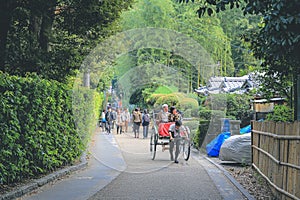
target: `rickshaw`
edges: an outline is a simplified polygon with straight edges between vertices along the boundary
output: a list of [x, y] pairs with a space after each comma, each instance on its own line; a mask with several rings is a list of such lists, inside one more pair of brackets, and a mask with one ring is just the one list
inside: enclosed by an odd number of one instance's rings
[[[158, 149], [158, 146], [161, 146], [162, 150], [162, 152], [170, 147], [168, 147], [168, 146], [170, 142], [170, 137], [168, 131], [170, 126], [176, 122], [173, 122], [163, 123], [157, 124], [155, 119], [156, 119], [155, 113], [153, 113], [153, 124], [150, 141], [150, 151], [152, 160], [154, 160]], [[180, 147], [180, 151], [181, 153], [182, 151], [184, 160], [188, 161], [188, 160], [190, 156], [191, 145], [190, 138], [190, 130], [187, 126], [183, 125], [182, 124], [182, 128], [187, 132], [182, 132], [180, 133], [181, 137]]]

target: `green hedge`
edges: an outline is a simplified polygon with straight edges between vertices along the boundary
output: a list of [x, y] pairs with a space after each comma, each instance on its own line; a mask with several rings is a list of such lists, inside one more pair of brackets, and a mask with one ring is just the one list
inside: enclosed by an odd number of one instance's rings
[[94, 131], [98, 122], [102, 105], [103, 99], [103, 94], [102, 96], [97, 92], [88, 89], [83, 87], [80, 87], [73, 90], [73, 110], [74, 120], [76, 125], [77, 131], [82, 139], [84, 146], [86, 146], [91, 138], [91, 135]]
[[200, 149], [204, 141], [209, 127], [210, 121], [208, 120], [200, 120], [199, 122], [199, 126], [195, 136], [193, 139], [196, 147], [199, 149]]
[[[91, 125], [90, 118], [87, 118], [89, 110], [79, 117], [84, 119], [87, 124], [79, 126], [80, 131], [77, 132], [72, 113], [72, 98], [71, 100], [72, 91], [66, 85], [53, 81], [44, 80], [35, 75], [31, 75], [25, 78], [14, 76], [10, 76], [0, 72], [0, 178], [1, 184], [6, 184], [19, 181], [25, 178], [33, 177], [50, 172], [62, 166], [71, 164], [78, 159], [85, 149], [85, 145], [80, 134], [83, 130], [90, 131], [87, 127]], [[89, 100], [89, 95], [83, 95], [81, 101]], [[94, 104], [90, 104], [93, 99], [90, 99], [88, 108], [94, 105], [93, 109], [99, 105]], [[98, 115], [98, 111], [90, 115]], [[99, 96], [97, 97], [99, 102]]]
[[220, 118], [224, 118], [225, 116], [223, 111], [219, 110], [212, 110], [206, 109], [202, 109], [199, 111], [199, 115], [200, 119], [205, 120], [209, 120], [213, 117]]

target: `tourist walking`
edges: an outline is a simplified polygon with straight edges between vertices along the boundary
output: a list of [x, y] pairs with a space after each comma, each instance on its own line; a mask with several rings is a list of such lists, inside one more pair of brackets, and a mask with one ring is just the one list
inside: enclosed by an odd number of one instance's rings
[[148, 132], [150, 121], [150, 116], [147, 110], [148, 109], [144, 109], [142, 119], [143, 133], [143, 137], [145, 140], [148, 136]]
[[124, 120], [123, 113], [119, 110], [121, 109], [118, 109], [116, 115], [116, 120], [117, 134], [122, 134], [122, 129], [124, 124]]
[[111, 129], [114, 129], [116, 123], [116, 119], [117, 113], [115, 108], [113, 108], [111, 112], [112, 112], [112, 120]]
[[112, 112], [110, 107], [109, 106], [108, 110], [105, 115], [106, 123], [106, 128], [107, 134], [110, 134], [111, 133], [111, 129], [113, 118]]
[[139, 131], [142, 119], [141, 113], [140, 113], [138, 108], [136, 108], [133, 112], [133, 130], [135, 138], [139, 138]]
[[101, 114], [101, 123], [102, 131], [103, 133], [106, 129], [106, 121], [105, 117], [106, 111], [104, 108]]
[[126, 107], [123, 112], [124, 120], [125, 118], [124, 129], [126, 130], [124, 130], [127, 134], [128, 130], [128, 126], [130, 121], [130, 113]]

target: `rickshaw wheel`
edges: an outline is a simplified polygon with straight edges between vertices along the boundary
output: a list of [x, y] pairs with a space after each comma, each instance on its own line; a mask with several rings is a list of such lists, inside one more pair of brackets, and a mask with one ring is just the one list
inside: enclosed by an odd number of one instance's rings
[[154, 133], [151, 134], [150, 145], [150, 151], [152, 160], [154, 160], [156, 155], [156, 151], [157, 139], [157, 135]]
[[190, 141], [188, 140], [184, 140], [183, 145], [183, 156], [186, 162], [187, 160], [188, 162], [188, 160], [190, 156]]

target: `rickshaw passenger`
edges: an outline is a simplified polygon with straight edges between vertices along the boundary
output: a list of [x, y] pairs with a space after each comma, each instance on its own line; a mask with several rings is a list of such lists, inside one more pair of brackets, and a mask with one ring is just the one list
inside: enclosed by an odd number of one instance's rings
[[157, 119], [156, 121], [158, 126], [160, 123], [167, 123], [168, 121], [169, 112], [168, 111], [168, 106], [167, 104], [163, 104], [162, 106], [163, 110], [158, 113]]
[[181, 120], [181, 116], [180, 115], [177, 111], [176, 107], [175, 106], [171, 106], [170, 110], [170, 114], [168, 116], [168, 121], [171, 122], [175, 122]]
[[174, 160], [173, 153], [174, 145], [176, 142], [175, 159], [174, 163], [178, 163], [178, 158], [180, 151], [180, 147], [181, 137], [180, 133], [183, 132], [185, 132], [186, 135], [186, 129], [182, 126], [182, 122], [180, 121], [176, 121], [175, 124], [172, 124], [169, 129], [170, 141], [169, 146], [170, 144], [169, 149], [171, 160], [172, 161]]

